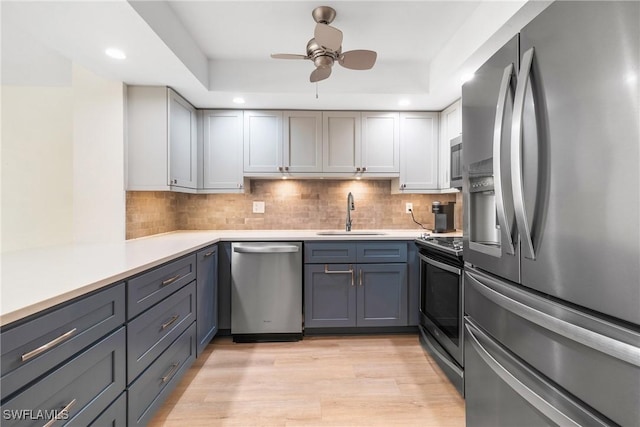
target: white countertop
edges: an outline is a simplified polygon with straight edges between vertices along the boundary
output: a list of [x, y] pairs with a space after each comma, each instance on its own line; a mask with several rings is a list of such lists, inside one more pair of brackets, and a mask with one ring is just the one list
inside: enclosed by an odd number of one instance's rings
[[[234, 230], [178, 231], [115, 243], [103, 244], [78, 244], [40, 248], [2, 254], [1, 260], [0, 311], [0, 327], [100, 288], [109, 285], [178, 257], [220, 241], [299, 241], [322, 240], [328, 241], [345, 240], [412, 240], [420, 236], [425, 230], [373, 230], [384, 234], [368, 235], [356, 234], [365, 230], [355, 230], [350, 235], [318, 235], [318, 230]], [[437, 235], [462, 236], [460, 232]]]

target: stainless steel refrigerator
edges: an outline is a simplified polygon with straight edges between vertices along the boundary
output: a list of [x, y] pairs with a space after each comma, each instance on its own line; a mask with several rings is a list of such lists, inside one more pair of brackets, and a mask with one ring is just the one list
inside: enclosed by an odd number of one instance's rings
[[473, 80], [463, 85], [462, 102], [464, 146], [463, 173], [465, 289], [465, 389], [467, 426], [582, 425], [640, 426], [640, 2], [592, 2], [556, 1], [546, 8], [477, 71]]

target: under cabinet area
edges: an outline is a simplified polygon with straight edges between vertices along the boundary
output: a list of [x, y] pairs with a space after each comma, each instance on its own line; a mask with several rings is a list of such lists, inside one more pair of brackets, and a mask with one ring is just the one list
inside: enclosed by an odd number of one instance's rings
[[315, 328], [328, 328], [408, 326], [407, 242], [306, 242], [305, 247], [305, 295], [304, 307], [305, 331]]

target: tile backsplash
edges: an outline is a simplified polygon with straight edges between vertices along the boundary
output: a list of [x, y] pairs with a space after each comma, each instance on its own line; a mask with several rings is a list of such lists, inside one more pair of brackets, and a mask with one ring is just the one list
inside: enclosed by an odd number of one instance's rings
[[[433, 227], [432, 201], [437, 200], [444, 202], [455, 201], [455, 227], [462, 229], [462, 193], [448, 194], [390, 194], [390, 184], [389, 180], [361, 181], [317, 180], [252, 180], [249, 192], [244, 194], [193, 194], [162, 192], [127, 192], [127, 239], [176, 230], [239, 229], [243, 230], [260, 229], [344, 229], [348, 193], [352, 191], [355, 201], [355, 210], [351, 212], [353, 229], [421, 229], [411, 220], [411, 215], [405, 213], [405, 203], [412, 203], [415, 219], [427, 228]], [[253, 213], [253, 201], [265, 202], [265, 213]]]

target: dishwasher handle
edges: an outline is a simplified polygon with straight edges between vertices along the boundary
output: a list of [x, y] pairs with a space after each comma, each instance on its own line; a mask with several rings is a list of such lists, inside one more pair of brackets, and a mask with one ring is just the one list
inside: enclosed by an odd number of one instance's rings
[[296, 253], [300, 250], [299, 246], [295, 245], [278, 244], [268, 245], [252, 245], [248, 244], [246, 245], [242, 245], [234, 246], [233, 251], [239, 253], [253, 253], [257, 254], [280, 253]]

